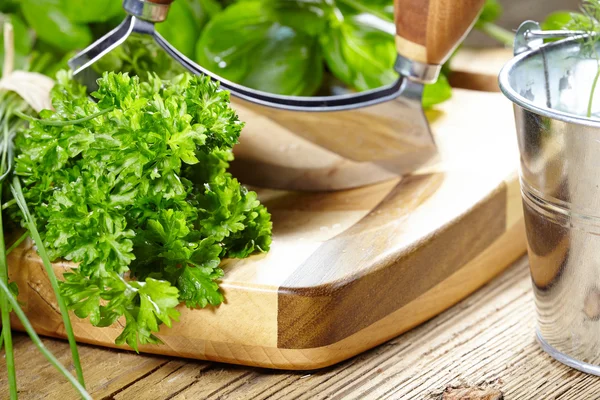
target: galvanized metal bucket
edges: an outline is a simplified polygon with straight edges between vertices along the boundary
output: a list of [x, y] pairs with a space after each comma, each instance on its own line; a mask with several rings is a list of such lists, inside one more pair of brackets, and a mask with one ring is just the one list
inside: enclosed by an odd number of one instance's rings
[[515, 48], [516, 57], [504, 67], [499, 78], [501, 90], [514, 104], [516, 124], [521, 157], [520, 179], [528, 243], [528, 250], [537, 311], [537, 336], [542, 348], [559, 361], [585, 372], [600, 375], [600, 119], [593, 117], [600, 113], [600, 98], [590, 99], [599, 68], [598, 60], [582, 51], [582, 37], [574, 37], [543, 45], [543, 36], [558, 36], [558, 32], [542, 33], [536, 23], [526, 22], [518, 30]]

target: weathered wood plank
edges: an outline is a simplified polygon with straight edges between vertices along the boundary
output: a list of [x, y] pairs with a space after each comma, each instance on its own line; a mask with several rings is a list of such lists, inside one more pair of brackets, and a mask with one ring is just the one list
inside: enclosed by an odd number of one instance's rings
[[[169, 359], [157, 356], [149, 356], [141, 357], [134, 353], [121, 351], [117, 351], [84, 345], [80, 345], [79, 350], [88, 390], [94, 398], [101, 399], [152, 373], [164, 364], [168, 363]], [[15, 333], [14, 338], [15, 353], [20, 399], [54, 399], [69, 400], [78, 398], [71, 386], [45, 359], [26, 335]], [[65, 341], [43, 338], [43, 344], [75, 375], [74, 369], [70, 361], [70, 351], [68, 345]], [[0, 399], [8, 398], [8, 387], [3, 354], [0, 364]]]
[[[580, 373], [553, 360], [540, 349], [534, 338], [535, 315], [527, 260], [523, 259], [504, 274], [466, 300], [419, 327], [372, 350], [338, 365], [311, 373], [277, 371], [135, 354], [83, 345], [81, 351], [88, 387], [96, 399], [258, 399], [438, 399], [448, 387], [471, 386], [489, 387], [501, 390], [506, 399], [596, 399], [600, 390], [600, 379]], [[26, 337], [18, 334], [16, 340], [19, 381], [22, 399], [77, 399], [76, 395], [64, 380], [43, 360]], [[44, 339], [45, 344], [65, 363], [69, 360], [68, 345], [63, 341]], [[0, 398], [6, 398], [7, 394], [4, 366], [0, 360]]]
[[162, 366], [146, 378], [138, 381], [124, 390], [118, 392], [111, 397], [117, 400], [136, 399], [146, 399], [150, 400], [162, 398], [167, 398], [175, 393], [184, 390], [192, 384], [196, 383], [203, 372], [211, 367], [211, 363], [203, 362], [191, 362], [187, 360], [172, 360]]

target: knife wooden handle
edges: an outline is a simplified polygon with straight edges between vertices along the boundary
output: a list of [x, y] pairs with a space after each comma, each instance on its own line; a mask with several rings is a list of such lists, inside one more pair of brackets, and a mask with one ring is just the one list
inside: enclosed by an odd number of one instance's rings
[[411, 60], [429, 64], [443, 64], [448, 58], [473, 25], [481, 10], [485, 0], [394, 0], [396, 32], [396, 45], [398, 53]]

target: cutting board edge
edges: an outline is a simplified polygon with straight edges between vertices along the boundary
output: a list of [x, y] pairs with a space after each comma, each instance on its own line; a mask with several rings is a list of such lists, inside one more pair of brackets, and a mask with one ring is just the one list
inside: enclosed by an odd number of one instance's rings
[[[449, 221], [440, 225], [425, 237], [418, 241], [418, 252], [414, 251], [413, 246], [393, 248], [393, 253], [382, 260], [373, 259], [371, 265], [361, 265], [359, 274], [346, 275], [340, 280], [319, 282], [319, 277], [314, 268], [318, 261], [309, 259], [305, 262], [306, 268], [299, 267], [286, 282], [300, 281], [314, 284], [296, 288], [280, 287], [278, 305], [278, 348], [310, 348], [326, 346], [338, 342], [382, 318], [409, 304], [416, 298], [442, 282], [475, 259], [506, 233], [508, 219], [515, 215], [508, 215], [511, 202], [507, 182], [502, 182], [495, 190]], [[457, 253], [456, 247], [464, 249]], [[406, 286], [405, 282], [411, 282], [411, 286]], [[424, 275], [424, 269], [431, 272]]]
[[[171, 336], [160, 337], [167, 342], [163, 345], [144, 345], [140, 347], [140, 352], [169, 356], [206, 360], [273, 369], [292, 370], [313, 370], [331, 366], [361, 353], [393, 338], [432, 318], [470, 295], [503, 271], [526, 252], [524, 221], [521, 216], [501, 237], [469, 263], [455, 272], [449, 277], [400, 309], [363, 329], [337, 342], [322, 347], [297, 349], [257, 346], [200, 340], [172, 340]], [[76, 339], [80, 342], [123, 350], [134, 351], [129, 347], [115, 345], [111, 340], [101, 340], [84, 337], [78, 334]], [[37, 323], [33, 326], [40, 335], [64, 339], [66, 337], [62, 326], [57, 329], [49, 329]], [[90, 326], [84, 331], [90, 334], [106, 328], [95, 328]], [[14, 318], [12, 322], [15, 329], [23, 331], [22, 325]], [[481, 268], [482, 264], [490, 265], [490, 268]], [[74, 325], [88, 324], [86, 320]], [[181, 348], [177, 347], [176, 342], [181, 343]], [[194, 348], [190, 351], [190, 344], [194, 344]], [[442, 296], [445, 301], [439, 301]]]

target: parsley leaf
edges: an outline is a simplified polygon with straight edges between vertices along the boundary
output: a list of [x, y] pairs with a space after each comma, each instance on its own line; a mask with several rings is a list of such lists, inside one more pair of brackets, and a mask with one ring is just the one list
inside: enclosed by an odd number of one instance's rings
[[246, 257], [253, 253], [268, 251], [271, 241], [271, 218], [255, 193], [246, 189], [226, 171], [243, 125], [229, 103], [229, 94], [208, 78], [183, 74], [165, 81], [152, 74], [144, 81], [124, 73], [106, 73], [98, 81], [98, 90], [92, 94], [97, 103], [85, 95], [85, 90], [63, 71], [52, 93], [54, 111], [44, 110], [16, 140], [17, 156], [15, 170], [25, 184], [23, 190], [28, 204], [35, 212], [43, 241], [53, 259], [63, 258], [78, 263], [78, 268], [66, 274], [60, 290], [69, 306], [79, 318], [88, 318], [94, 326], [108, 326], [124, 316], [125, 328], [115, 343], [126, 343], [137, 350], [138, 344], [160, 343], [155, 334], [162, 323], [169, 327], [179, 314], [176, 308], [181, 301], [189, 307], [216, 306], [224, 300], [217, 281], [224, 275], [219, 266], [222, 257]]

